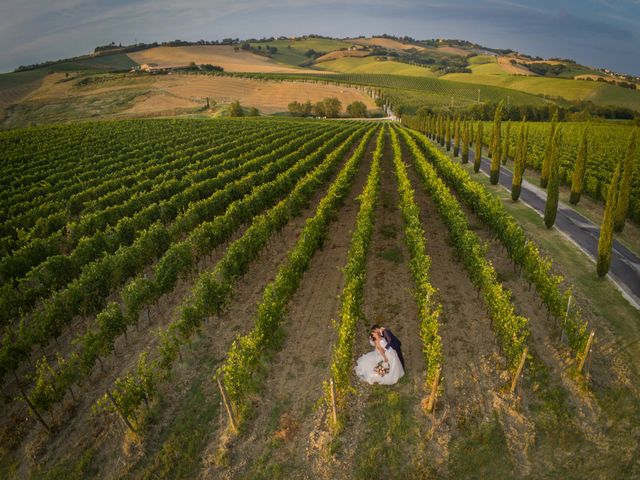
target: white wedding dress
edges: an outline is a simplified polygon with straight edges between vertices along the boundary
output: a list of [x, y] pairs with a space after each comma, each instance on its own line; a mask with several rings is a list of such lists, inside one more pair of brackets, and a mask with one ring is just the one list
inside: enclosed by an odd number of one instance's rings
[[389, 362], [389, 372], [383, 376], [378, 375], [374, 370], [378, 363], [384, 360], [382, 356], [376, 349], [361, 356], [357, 361], [355, 368], [357, 376], [362, 380], [370, 384], [377, 383], [387, 385], [395, 384], [404, 374], [404, 370], [398, 356], [396, 351], [392, 348], [386, 349], [387, 342], [381, 338], [381, 345], [385, 350], [386, 355]]

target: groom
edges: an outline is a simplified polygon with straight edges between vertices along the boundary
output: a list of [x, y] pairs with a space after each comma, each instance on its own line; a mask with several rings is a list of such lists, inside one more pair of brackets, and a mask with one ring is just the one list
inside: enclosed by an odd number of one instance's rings
[[384, 327], [374, 324], [371, 328], [371, 332], [377, 332], [386, 340], [387, 346], [386, 348], [392, 348], [395, 350], [404, 369], [404, 360], [401, 349], [401, 342], [393, 334], [390, 330]]

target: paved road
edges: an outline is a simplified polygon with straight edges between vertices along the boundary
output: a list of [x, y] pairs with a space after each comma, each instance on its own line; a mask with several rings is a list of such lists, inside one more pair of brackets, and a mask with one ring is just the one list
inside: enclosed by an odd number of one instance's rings
[[[640, 257], [616, 240], [614, 241], [611, 265], [609, 275], [623, 293], [637, 309], [640, 309]], [[576, 244], [595, 262], [600, 228], [588, 219], [560, 201], [556, 220], [555, 227], [567, 236]], [[523, 179], [520, 199], [538, 212], [543, 215], [546, 201], [546, 191]], [[499, 183], [509, 191], [511, 191], [512, 179], [512, 172], [501, 166]], [[481, 171], [489, 176], [490, 170], [490, 159], [482, 157]], [[474, 162], [474, 152], [470, 151], [470, 163]]]

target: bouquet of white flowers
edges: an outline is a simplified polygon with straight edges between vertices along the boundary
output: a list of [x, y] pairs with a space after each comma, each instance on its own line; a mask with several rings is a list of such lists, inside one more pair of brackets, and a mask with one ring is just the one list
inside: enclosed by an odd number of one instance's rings
[[381, 377], [382, 377], [389, 373], [390, 369], [389, 365], [387, 362], [381, 361], [377, 363], [377, 364], [374, 368], [374, 372]]

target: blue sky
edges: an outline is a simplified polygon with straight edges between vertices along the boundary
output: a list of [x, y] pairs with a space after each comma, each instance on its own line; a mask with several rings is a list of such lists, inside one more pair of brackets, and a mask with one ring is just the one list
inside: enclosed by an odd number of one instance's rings
[[0, 12], [0, 71], [9, 71], [19, 65], [89, 53], [95, 46], [113, 41], [125, 44], [179, 39], [188, 40], [301, 35], [311, 33], [342, 37], [385, 33], [422, 39], [437, 38], [461, 38], [495, 48], [511, 48], [531, 55], [568, 57], [587, 65], [610, 68], [640, 76], [640, 0], [542, 0], [533, 2], [520, 0], [397, 0], [393, 1], [371, 0], [334, 1], [314, 0], [178, 0], [1, 0]]

